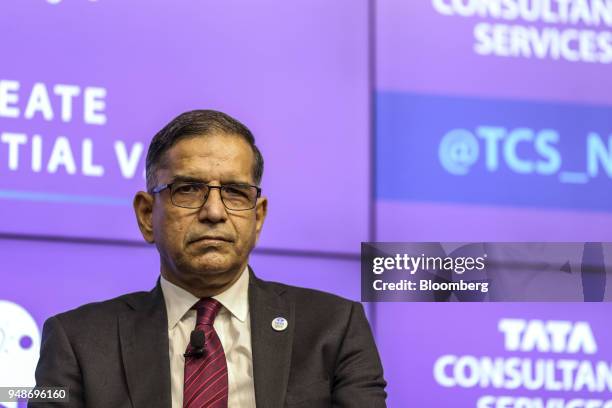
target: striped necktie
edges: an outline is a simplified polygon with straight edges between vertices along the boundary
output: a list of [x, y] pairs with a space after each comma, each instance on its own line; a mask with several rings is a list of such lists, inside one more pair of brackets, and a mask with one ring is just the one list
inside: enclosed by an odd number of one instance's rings
[[[204, 351], [202, 356], [189, 356], [185, 358], [184, 377], [183, 408], [228, 408], [228, 374], [225, 354], [220, 340], [213, 326], [214, 320], [222, 305], [217, 300], [210, 298], [203, 298], [193, 306], [197, 311], [197, 321], [195, 330], [204, 331]], [[194, 351], [190, 343], [187, 348], [187, 353]]]

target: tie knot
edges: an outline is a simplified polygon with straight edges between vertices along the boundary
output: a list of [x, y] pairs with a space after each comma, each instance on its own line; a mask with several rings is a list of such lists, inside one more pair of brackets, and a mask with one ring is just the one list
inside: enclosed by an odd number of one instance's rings
[[219, 311], [221, 307], [221, 303], [216, 300], [212, 298], [202, 298], [192, 307], [197, 310], [197, 326], [202, 325], [213, 325], [215, 318]]

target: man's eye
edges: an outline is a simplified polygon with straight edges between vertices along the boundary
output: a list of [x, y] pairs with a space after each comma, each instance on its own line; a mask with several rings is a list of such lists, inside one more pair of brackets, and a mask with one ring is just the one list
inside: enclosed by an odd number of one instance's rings
[[175, 193], [182, 194], [195, 194], [201, 191], [201, 187], [200, 189], [199, 186], [195, 185], [191, 185], [187, 184], [188, 185], [180, 185], [175, 188]]
[[248, 195], [244, 188], [242, 188], [238, 186], [226, 186], [225, 188], [225, 192], [228, 196], [239, 197], [244, 197]]

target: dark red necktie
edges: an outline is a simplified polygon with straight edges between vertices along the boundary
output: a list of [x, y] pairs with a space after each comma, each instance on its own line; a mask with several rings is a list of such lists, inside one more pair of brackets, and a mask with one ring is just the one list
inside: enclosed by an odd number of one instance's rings
[[[222, 345], [213, 325], [216, 316], [222, 306], [219, 302], [211, 298], [203, 298], [193, 306], [197, 311], [197, 320], [195, 330], [202, 330], [205, 335], [204, 352], [201, 357], [189, 356], [185, 358], [183, 408], [228, 408], [228, 375], [226, 359]], [[187, 348], [187, 353], [194, 351], [190, 343]]]

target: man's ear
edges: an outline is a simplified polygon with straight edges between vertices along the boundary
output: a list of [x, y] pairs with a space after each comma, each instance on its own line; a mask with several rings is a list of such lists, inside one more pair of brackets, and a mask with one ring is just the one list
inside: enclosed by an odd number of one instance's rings
[[257, 202], [255, 210], [256, 222], [256, 242], [258, 242], [259, 238], [267, 213], [267, 206], [268, 202], [266, 197], [260, 197]]
[[133, 205], [138, 225], [142, 235], [146, 242], [150, 243], [154, 243], [154, 239], [152, 223], [152, 215], [154, 199], [152, 195], [143, 191], [139, 191], [135, 196], [133, 201]]

